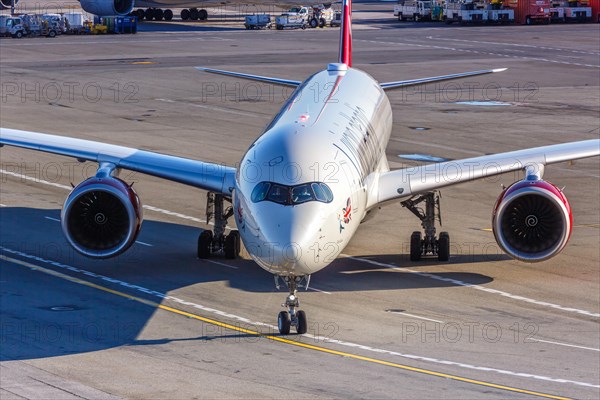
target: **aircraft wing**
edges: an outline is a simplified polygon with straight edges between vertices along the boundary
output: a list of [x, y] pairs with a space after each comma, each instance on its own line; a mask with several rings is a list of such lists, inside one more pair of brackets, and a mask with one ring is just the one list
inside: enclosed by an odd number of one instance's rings
[[444, 81], [481, 75], [496, 73], [505, 71], [508, 68], [497, 68], [499, 69], [494, 69], [474, 71], [440, 76], [408, 80], [391, 82], [382, 83], [380, 84], [381, 88], [385, 90], [401, 88], [435, 82], [439, 82]]
[[372, 205], [395, 199], [409, 196], [461, 183], [501, 174], [512, 171], [523, 170], [530, 167], [543, 170], [545, 165], [600, 155], [600, 139], [580, 141], [483, 156], [401, 169], [387, 172], [380, 175], [378, 180], [377, 199]]
[[139, 172], [226, 195], [230, 195], [234, 185], [235, 169], [224, 165], [209, 163], [132, 148], [61, 136], [4, 128], [0, 128], [0, 146], [7, 145], [62, 155], [75, 158], [80, 161], [92, 161], [100, 163], [112, 163], [118, 168]]

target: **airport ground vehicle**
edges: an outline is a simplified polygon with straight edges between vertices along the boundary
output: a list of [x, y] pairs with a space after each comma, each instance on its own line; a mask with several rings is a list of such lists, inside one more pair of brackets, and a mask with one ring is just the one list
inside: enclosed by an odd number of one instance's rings
[[318, 27], [322, 28], [328, 25], [331, 25], [331, 23], [334, 19], [335, 13], [330, 7], [324, 8], [314, 7], [311, 15], [310, 12], [308, 18], [308, 23], [311, 28], [315, 28]]
[[456, 22], [463, 24], [480, 24], [488, 22], [488, 11], [477, 7], [472, 0], [448, 0], [445, 5], [443, 14], [445, 22], [449, 24]]
[[53, 38], [61, 33], [59, 30], [57, 25], [44, 18], [33, 15], [24, 15], [19, 17], [12, 17], [4, 16], [0, 17], [0, 35], [5, 36], [10, 36], [14, 38], [44, 36]]
[[276, 17], [276, 30], [291, 29], [306, 29], [308, 25], [306, 17], [303, 15], [291, 15], [283, 14]]
[[587, 4], [582, 4], [577, 1], [552, 1], [550, 5], [549, 11], [551, 22], [555, 23], [564, 22], [584, 22], [592, 20], [592, 7], [588, 7]]
[[267, 14], [252, 14], [254, 15], [249, 15], [245, 17], [245, 21], [244, 25], [246, 29], [271, 29], [272, 25], [272, 19], [271, 15]]
[[401, 21], [411, 20], [416, 21], [432, 20], [432, 1], [418, 0], [399, 0], [398, 3], [394, 7], [394, 16], [397, 16], [398, 20]]
[[24, 27], [22, 19], [18, 17], [13, 17], [2, 15], [0, 18], [0, 36], [11, 36], [16, 38], [20, 38], [26, 36], [27, 32]]

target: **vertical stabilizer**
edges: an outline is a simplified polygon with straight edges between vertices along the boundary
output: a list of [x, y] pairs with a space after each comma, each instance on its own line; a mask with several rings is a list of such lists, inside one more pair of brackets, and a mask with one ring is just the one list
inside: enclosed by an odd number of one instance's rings
[[343, 0], [342, 9], [342, 15], [340, 31], [340, 41], [339, 62], [345, 64], [349, 67], [353, 66], [352, 65], [352, 38], [351, 19], [352, 13], [351, 8], [351, 0]]

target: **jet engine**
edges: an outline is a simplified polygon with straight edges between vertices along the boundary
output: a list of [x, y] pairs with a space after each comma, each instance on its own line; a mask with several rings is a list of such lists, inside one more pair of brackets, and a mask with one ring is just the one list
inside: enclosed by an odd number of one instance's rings
[[550, 182], [539, 179], [530, 181], [526, 179], [513, 184], [503, 191], [497, 201], [493, 216], [492, 227], [497, 242], [504, 251], [516, 259], [527, 262], [537, 262], [546, 260], [558, 254], [566, 245], [570, 237], [572, 228], [572, 216], [569, 202], [561, 190]]
[[138, 196], [131, 186], [119, 179], [111, 176], [101, 178], [93, 177], [85, 180], [74, 189], [68, 197], [64, 205], [61, 215], [62, 230], [68, 241], [79, 253], [92, 258], [107, 258], [115, 256], [127, 250], [134, 242], [140, 230], [142, 219], [142, 207]]
[[121, 16], [125, 16], [132, 12], [134, 5], [134, 0], [80, 0], [80, 6], [87, 12], [99, 16], [113, 16], [117, 15]]
[[[10, 9], [12, 5], [13, 5], [11, 0], [0, 0], [2, 10], [3, 9]], [[16, 7], [19, 1], [20, 0], [14, 0], [14, 6]]]

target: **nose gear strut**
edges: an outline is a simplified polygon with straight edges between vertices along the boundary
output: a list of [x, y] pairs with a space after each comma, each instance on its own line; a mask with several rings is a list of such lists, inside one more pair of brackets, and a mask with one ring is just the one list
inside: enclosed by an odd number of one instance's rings
[[[303, 334], [307, 332], [307, 320], [306, 313], [302, 310], [296, 310], [300, 305], [297, 293], [297, 287], [303, 287], [307, 289], [310, 279], [310, 275], [298, 277], [292, 276], [287, 276], [281, 277], [286, 285], [288, 286], [289, 292], [285, 302], [281, 307], [287, 307], [289, 311], [281, 311], [278, 316], [278, 327], [280, 334], [285, 335], [289, 334], [291, 326], [295, 326], [297, 334]], [[275, 275], [275, 283], [277, 288], [279, 288], [279, 277]]]

